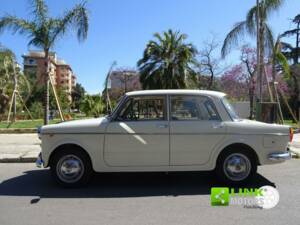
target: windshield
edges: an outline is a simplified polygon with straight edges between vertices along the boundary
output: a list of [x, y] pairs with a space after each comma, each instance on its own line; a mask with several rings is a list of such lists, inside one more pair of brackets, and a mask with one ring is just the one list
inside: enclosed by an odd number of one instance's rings
[[240, 119], [235, 110], [228, 100], [227, 98], [223, 97], [222, 99], [222, 103], [223, 103], [225, 107], [227, 112], [229, 113], [230, 117], [234, 120]]

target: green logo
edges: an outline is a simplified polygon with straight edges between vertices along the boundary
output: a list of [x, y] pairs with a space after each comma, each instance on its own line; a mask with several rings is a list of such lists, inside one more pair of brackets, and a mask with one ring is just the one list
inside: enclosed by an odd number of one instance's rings
[[211, 205], [214, 206], [228, 206], [229, 204], [229, 188], [227, 187], [215, 187], [211, 188]]

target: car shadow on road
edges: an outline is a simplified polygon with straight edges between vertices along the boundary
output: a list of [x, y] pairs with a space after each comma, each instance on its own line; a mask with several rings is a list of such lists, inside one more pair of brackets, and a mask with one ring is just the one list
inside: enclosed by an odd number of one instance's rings
[[[26, 171], [22, 175], [5, 180], [0, 184], [0, 196], [36, 196], [40, 198], [104, 198], [127, 197], [160, 196], [202, 195], [209, 195], [211, 187], [226, 186], [226, 185], [218, 183], [213, 172], [177, 172], [167, 174], [165, 173], [115, 173], [95, 174], [94, 178], [88, 186], [81, 188], [68, 189], [60, 187], [51, 179], [51, 175], [49, 169]], [[252, 182], [244, 186], [248, 188], [257, 188], [266, 185], [276, 186], [276, 185], [259, 174], [257, 174]]]

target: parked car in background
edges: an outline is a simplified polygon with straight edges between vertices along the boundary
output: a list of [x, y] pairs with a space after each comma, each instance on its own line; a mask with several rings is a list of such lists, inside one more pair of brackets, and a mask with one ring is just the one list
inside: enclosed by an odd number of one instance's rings
[[206, 171], [215, 170], [219, 178], [228, 183], [238, 184], [247, 181], [253, 177], [259, 165], [278, 163], [290, 158], [290, 154], [287, 148], [288, 144], [292, 137], [292, 131], [290, 127], [281, 125], [263, 123], [239, 118], [226, 98], [224, 93], [212, 91], [190, 90], [150, 90], [131, 92], [126, 94], [119, 103], [111, 115], [100, 118], [65, 122], [53, 125], [44, 126], [40, 129], [39, 134], [42, 141], [42, 151], [37, 161], [38, 166], [50, 167], [56, 181], [65, 186], [76, 186], [87, 183], [94, 172], [104, 172], [189, 171]]

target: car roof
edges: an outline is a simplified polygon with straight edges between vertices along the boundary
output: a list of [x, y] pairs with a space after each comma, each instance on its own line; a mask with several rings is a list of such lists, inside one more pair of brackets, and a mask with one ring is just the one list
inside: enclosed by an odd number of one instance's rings
[[222, 92], [206, 90], [198, 90], [180, 89], [164, 89], [162, 90], [150, 90], [134, 91], [126, 93], [127, 96], [144, 95], [152, 95], [167, 94], [171, 94], [171, 95], [175, 94], [179, 94], [198, 95], [203, 95], [220, 98], [224, 97], [226, 94]]

